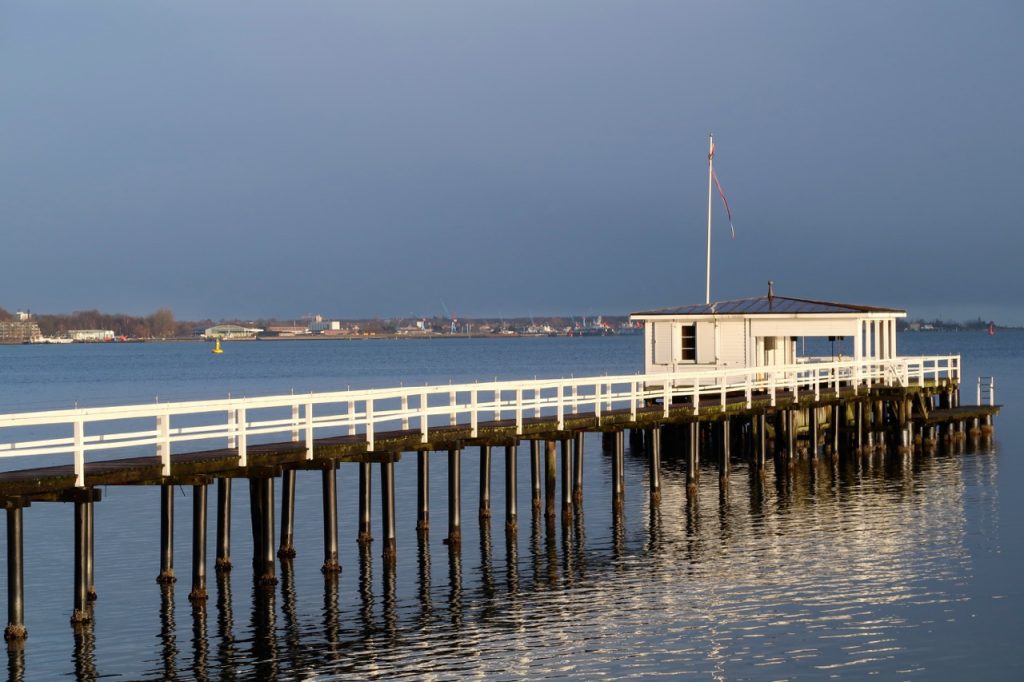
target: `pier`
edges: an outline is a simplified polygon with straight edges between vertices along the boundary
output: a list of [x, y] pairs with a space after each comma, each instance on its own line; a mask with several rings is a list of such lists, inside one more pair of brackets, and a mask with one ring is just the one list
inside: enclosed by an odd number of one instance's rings
[[[69, 463], [0, 473], [0, 501], [7, 512], [8, 640], [25, 638], [23, 584], [23, 510], [36, 502], [74, 503], [74, 573], [72, 622], [88, 622], [96, 594], [92, 586], [93, 505], [102, 500], [101, 486], [154, 485], [161, 509], [157, 582], [175, 582], [173, 547], [173, 486], [192, 487], [193, 515], [190, 602], [201, 608], [207, 599], [207, 503], [209, 486], [216, 484], [216, 573], [232, 570], [230, 523], [232, 483], [245, 478], [249, 491], [255, 584], [276, 585], [278, 562], [294, 556], [295, 478], [302, 471], [318, 472], [322, 481], [324, 574], [338, 572], [337, 477], [353, 482], [359, 500], [358, 541], [367, 546], [375, 539], [386, 564], [396, 561], [396, 527], [407, 524], [423, 536], [431, 531], [429, 466], [446, 465], [448, 489], [444, 543], [454, 552], [460, 551], [464, 493], [477, 489], [477, 518], [488, 524], [491, 516], [491, 470], [495, 454], [504, 458], [505, 532], [516, 534], [519, 520], [517, 466], [521, 443], [529, 443], [531, 511], [551, 523], [571, 524], [583, 498], [584, 448], [586, 434], [600, 434], [611, 465], [611, 502], [614, 514], [622, 514], [624, 495], [623, 455], [626, 436], [641, 444], [648, 457], [651, 504], [660, 501], [661, 457], [685, 457], [688, 485], [695, 495], [702, 458], [718, 463], [721, 484], [728, 485], [730, 460], [742, 456], [758, 468], [770, 456], [782, 463], [804, 457], [860, 457], [886, 452], [908, 457], [947, 441], [991, 434], [995, 383], [978, 381], [977, 405], [960, 404], [960, 358], [956, 355], [810, 362], [766, 367], [717, 368], [639, 375], [476, 383], [34, 412], [0, 415], [0, 458], [69, 458]], [[415, 454], [417, 495], [416, 518], [396, 519], [394, 473], [406, 454]], [[481, 459], [479, 482], [468, 489], [461, 473], [461, 459], [471, 448]], [[378, 469], [381, 538], [371, 538], [373, 467]]]

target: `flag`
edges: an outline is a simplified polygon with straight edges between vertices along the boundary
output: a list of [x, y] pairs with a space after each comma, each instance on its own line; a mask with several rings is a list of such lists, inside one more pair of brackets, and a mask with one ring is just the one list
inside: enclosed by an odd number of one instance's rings
[[[726, 210], [730, 225], [732, 239], [735, 239], [735, 230], [732, 219], [730, 207], [717, 177], [716, 171], [712, 167], [712, 175], [715, 186], [722, 200]], [[712, 146], [711, 156], [713, 156], [714, 151]]]

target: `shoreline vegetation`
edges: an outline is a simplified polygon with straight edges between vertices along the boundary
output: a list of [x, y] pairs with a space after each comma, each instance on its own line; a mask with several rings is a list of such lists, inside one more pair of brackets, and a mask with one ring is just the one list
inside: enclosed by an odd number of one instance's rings
[[[293, 340], [298, 339], [331, 340], [479, 338], [505, 338], [547, 336], [606, 336], [642, 333], [642, 328], [629, 322], [628, 316], [596, 316], [592, 317], [552, 316], [517, 318], [489, 318], [419, 317], [364, 319], [324, 319], [320, 315], [291, 320], [266, 319], [248, 320], [177, 320], [170, 309], [162, 308], [147, 316], [103, 313], [97, 310], [79, 311], [68, 314], [34, 314], [20, 311], [14, 314], [0, 307], [0, 325], [9, 328], [7, 343], [34, 342], [69, 343], [73, 341], [164, 341], [211, 340], [218, 336], [227, 340]], [[1005, 326], [979, 318], [969, 321], [911, 319], [899, 320], [897, 330], [914, 332], [943, 331], [984, 332], [992, 324], [997, 329], [1022, 329], [1016, 326]], [[24, 339], [20, 341], [9, 330], [21, 326]], [[93, 332], [92, 337], [82, 335], [83, 331]], [[5, 341], [0, 329], [0, 344]]]

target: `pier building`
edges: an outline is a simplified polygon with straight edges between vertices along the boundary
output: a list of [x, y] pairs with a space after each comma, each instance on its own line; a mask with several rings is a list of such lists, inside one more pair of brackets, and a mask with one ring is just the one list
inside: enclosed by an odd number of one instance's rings
[[904, 310], [823, 301], [774, 295], [770, 286], [768, 295], [632, 313], [631, 320], [643, 322], [645, 339], [645, 372], [649, 374], [672, 373], [713, 369], [788, 365], [824, 359], [799, 356], [798, 338], [821, 337], [832, 339], [852, 339], [852, 361], [888, 361], [896, 357], [896, 320], [907, 316]]

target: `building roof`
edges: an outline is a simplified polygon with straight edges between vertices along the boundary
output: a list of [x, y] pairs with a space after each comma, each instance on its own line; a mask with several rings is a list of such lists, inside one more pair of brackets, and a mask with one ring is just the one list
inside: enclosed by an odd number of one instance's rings
[[633, 316], [653, 316], [657, 315], [672, 316], [739, 315], [802, 314], [885, 313], [905, 314], [905, 310], [797, 298], [781, 296], [761, 296], [714, 302], [709, 304], [699, 304], [637, 312], [632, 313]]

